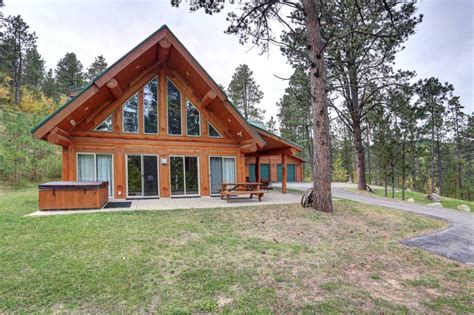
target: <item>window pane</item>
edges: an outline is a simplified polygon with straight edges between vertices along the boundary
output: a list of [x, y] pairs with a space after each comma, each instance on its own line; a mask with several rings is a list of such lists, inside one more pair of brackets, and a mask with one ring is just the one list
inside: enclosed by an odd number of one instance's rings
[[184, 176], [183, 161], [183, 157], [170, 157], [170, 166], [171, 188], [171, 194], [174, 195], [184, 195]]
[[103, 122], [94, 129], [96, 131], [101, 131], [112, 132], [113, 128], [112, 123], [112, 115], [108, 116]]
[[156, 156], [143, 156], [143, 163], [144, 171], [143, 169], [144, 181], [144, 196], [158, 196], [158, 162]]
[[158, 82], [157, 78], [155, 78], [147, 84], [144, 88], [144, 112], [143, 110], [144, 118], [144, 127], [145, 133], [158, 133], [158, 119], [157, 102]]
[[97, 180], [100, 181], [107, 181], [109, 185], [108, 188], [109, 192], [109, 196], [112, 196], [112, 189], [113, 185], [112, 174], [112, 156], [110, 155], [98, 154], [96, 156], [96, 164]]
[[78, 154], [78, 162], [77, 160], [78, 171], [77, 180], [80, 181], [95, 181], [94, 166], [94, 155], [92, 154]]
[[185, 157], [185, 163], [186, 193], [187, 195], [192, 194], [197, 194], [199, 193], [198, 172], [198, 158], [196, 157]]
[[138, 94], [136, 94], [129, 98], [123, 105], [123, 126], [124, 132], [135, 133], [139, 132], [138, 131]]
[[234, 183], [235, 181], [236, 176], [235, 171], [235, 159], [233, 158], [223, 158], [223, 182], [228, 183]]
[[187, 131], [187, 135], [198, 136], [200, 135], [200, 116], [199, 112], [189, 100], [187, 100], [186, 105], [186, 119]]
[[214, 126], [209, 123], [208, 125], [209, 135], [211, 137], [220, 138], [222, 137], [218, 131], [214, 128]]
[[127, 172], [128, 196], [142, 196], [142, 191], [141, 156], [139, 155], [131, 155], [127, 157]]
[[223, 175], [222, 158], [220, 157], [211, 157], [210, 160], [211, 189], [211, 193], [213, 194], [217, 194], [219, 193], [221, 189], [221, 185], [223, 181]]
[[174, 135], [182, 135], [181, 126], [181, 96], [179, 91], [169, 79], [167, 83], [168, 97], [168, 133]]

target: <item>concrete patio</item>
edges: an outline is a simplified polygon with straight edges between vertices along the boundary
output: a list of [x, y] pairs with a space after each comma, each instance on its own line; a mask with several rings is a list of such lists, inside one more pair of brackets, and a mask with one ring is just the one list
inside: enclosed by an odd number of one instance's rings
[[111, 199], [110, 202], [122, 202], [126, 201], [133, 202], [129, 208], [111, 208], [93, 209], [71, 210], [37, 211], [27, 216], [44, 216], [89, 213], [99, 213], [125, 211], [150, 210], [163, 210], [186, 209], [222, 208], [232, 207], [255, 206], [261, 206], [277, 204], [283, 204], [300, 203], [301, 193], [291, 193], [283, 194], [279, 191], [267, 191], [260, 203], [255, 195], [251, 200], [248, 196], [235, 197], [229, 202], [220, 199], [220, 197], [214, 197], [180, 198], [141, 199], [123, 200], [117, 200]]

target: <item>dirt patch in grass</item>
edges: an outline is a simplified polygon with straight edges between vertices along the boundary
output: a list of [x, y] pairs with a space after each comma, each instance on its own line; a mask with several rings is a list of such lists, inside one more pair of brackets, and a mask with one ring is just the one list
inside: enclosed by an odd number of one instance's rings
[[404, 238], [446, 227], [444, 222], [401, 212], [387, 210], [346, 201], [335, 201], [335, 212], [330, 214], [320, 213], [294, 205], [237, 208], [92, 214], [36, 218], [25, 218], [21, 216], [36, 206], [36, 191], [23, 192], [0, 199], [0, 237], [3, 241], [0, 250], [0, 312], [119, 313], [191, 313], [196, 312], [285, 313], [308, 312], [333, 313], [366, 312], [406, 312], [421, 313], [444, 312], [474, 312], [472, 301], [474, 282], [474, 268], [466, 266], [400, 243]]

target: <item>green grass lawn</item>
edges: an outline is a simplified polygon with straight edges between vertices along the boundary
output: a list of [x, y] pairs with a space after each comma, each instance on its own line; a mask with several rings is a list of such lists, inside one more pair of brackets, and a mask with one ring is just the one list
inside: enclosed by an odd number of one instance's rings
[[0, 313], [187, 313], [200, 312], [279, 313], [300, 312], [349, 313], [353, 312], [388, 313], [473, 313], [474, 268], [400, 244], [401, 239], [445, 227], [447, 223], [407, 213], [392, 211], [346, 201], [335, 201], [335, 213], [326, 214], [294, 205], [198, 210], [148, 211], [84, 214], [38, 217], [23, 217], [37, 208], [37, 192], [34, 188], [0, 193]]
[[[474, 201], [468, 201], [464, 200], [442, 197], [441, 203], [443, 207], [457, 210], [457, 205], [468, 205], [473, 213], [474, 210]], [[416, 203], [428, 204], [433, 202], [425, 198], [426, 194], [410, 191], [405, 191], [405, 199], [413, 198]], [[401, 189], [396, 189], [395, 195], [395, 199], [402, 200], [402, 193]], [[382, 197], [385, 197], [385, 193], [383, 188], [376, 189], [376, 194]], [[387, 197], [391, 198], [392, 194], [391, 189], [388, 189], [388, 195]]]

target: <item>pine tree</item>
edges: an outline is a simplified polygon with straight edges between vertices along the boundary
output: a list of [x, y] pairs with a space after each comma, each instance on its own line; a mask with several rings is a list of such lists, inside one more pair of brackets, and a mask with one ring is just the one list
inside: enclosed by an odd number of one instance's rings
[[21, 87], [23, 83], [24, 60], [27, 52], [35, 47], [37, 37], [34, 32], [30, 32], [29, 27], [19, 15], [14, 17], [8, 17], [6, 20], [6, 27], [5, 32], [2, 32], [2, 36], [0, 39], [0, 54], [3, 58], [0, 58], [0, 71], [6, 72], [11, 77], [12, 81], [11, 86], [14, 92], [14, 99], [16, 104], [20, 104], [21, 92]]
[[253, 73], [246, 64], [241, 64], [236, 69], [228, 88], [229, 96], [232, 102], [242, 114], [246, 120], [262, 120], [265, 111], [256, 107], [260, 102], [263, 97], [263, 93], [260, 88], [256, 83], [253, 77]]
[[107, 67], [107, 63], [105, 59], [102, 55], [100, 55], [96, 57], [93, 63], [88, 67], [86, 75], [88, 81], [91, 82], [104, 71]]
[[347, 171], [344, 167], [343, 162], [344, 164], [341, 154], [339, 154], [335, 160], [334, 160], [332, 172], [332, 181], [337, 182], [347, 182], [348, 178], [348, 174]]
[[44, 79], [45, 73], [45, 63], [38, 51], [36, 47], [32, 47], [31, 49], [27, 51], [25, 58], [23, 73], [23, 84], [27, 85], [34, 88], [40, 88]]
[[[418, 81], [416, 90], [419, 98], [418, 102], [426, 115], [425, 130], [430, 133], [431, 149], [431, 168], [430, 172], [432, 193], [434, 193], [437, 186], [440, 194], [442, 193], [443, 179], [443, 170], [441, 154], [441, 143], [444, 130], [444, 122], [443, 118], [445, 111], [445, 103], [448, 99], [448, 94], [451, 93], [454, 89], [452, 85], [448, 83], [442, 84], [437, 78], [431, 77], [431, 78]], [[435, 180], [436, 174], [435, 165], [436, 161], [438, 167], [437, 174], [438, 181], [436, 186]]]
[[82, 87], [84, 83], [84, 79], [83, 68], [82, 64], [77, 58], [75, 54], [76, 53], [68, 52], [64, 57], [60, 59], [57, 65], [56, 72], [56, 82], [59, 92], [65, 94], [72, 90], [77, 89]]
[[53, 74], [53, 70], [49, 69], [43, 81], [42, 88], [41, 88], [43, 93], [48, 97], [50, 97], [54, 99], [57, 99], [59, 95], [57, 85]]
[[285, 93], [277, 104], [279, 111], [277, 115], [280, 126], [280, 134], [284, 137], [300, 145], [304, 148], [303, 157], [309, 160], [311, 165], [313, 160], [313, 136], [311, 100], [311, 96], [309, 82], [309, 77], [306, 71], [301, 67], [297, 67], [290, 78], [288, 87], [285, 89]]
[[276, 121], [273, 116], [271, 116], [269, 121], [265, 123], [266, 128], [271, 132], [275, 133], [277, 131], [276, 122]]

